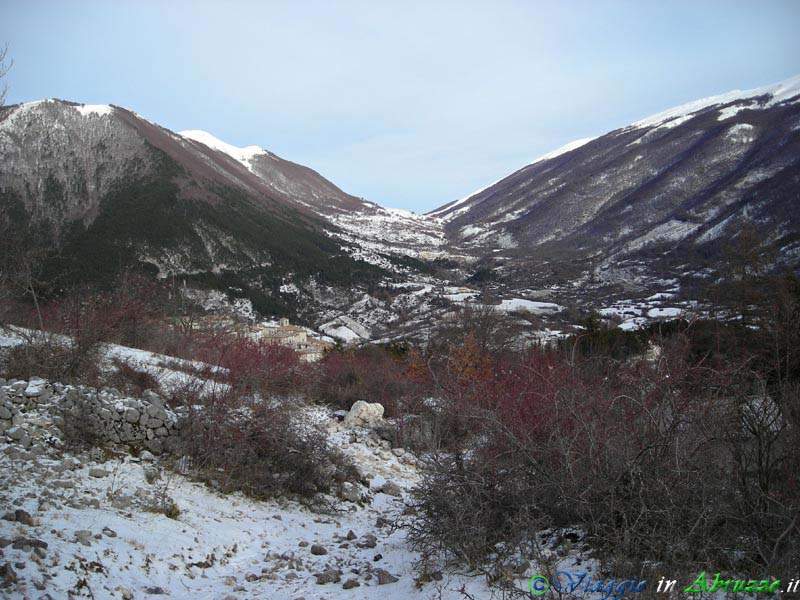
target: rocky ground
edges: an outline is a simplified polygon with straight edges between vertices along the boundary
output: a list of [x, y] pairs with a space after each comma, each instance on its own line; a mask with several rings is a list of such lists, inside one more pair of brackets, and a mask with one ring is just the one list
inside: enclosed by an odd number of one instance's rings
[[117, 430], [148, 441], [168, 438], [176, 425], [173, 413], [162, 407], [153, 393], [147, 399], [119, 399], [113, 390], [95, 390], [13, 380], [1, 383], [0, 495], [0, 597], [15, 599], [108, 598], [269, 599], [359, 598], [378, 593], [392, 598], [443, 597], [461, 598], [461, 586], [488, 593], [484, 579], [450, 575], [418, 588], [413, 567], [415, 558], [406, 545], [403, 533], [390, 527], [405, 508], [404, 498], [420, 476], [416, 457], [379, 439], [368, 426], [369, 412], [362, 419], [337, 415], [324, 409], [308, 408], [309, 419], [328, 429], [332, 442], [350, 456], [369, 486], [347, 484], [338, 495], [302, 502], [291, 500], [256, 501], [237, 494], [223, 494], [182, 474], [182, 462], [157, 453], [161, 443], [134, 455], [115, 446], [74, 453], [62, 448], [58, 405], [85, 397], [94, 398], [93, 411], [107, 415], [101, 430], [115, 436]]

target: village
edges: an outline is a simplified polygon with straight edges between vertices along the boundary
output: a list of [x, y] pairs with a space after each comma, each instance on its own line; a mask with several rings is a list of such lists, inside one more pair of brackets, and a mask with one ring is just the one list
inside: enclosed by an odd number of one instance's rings
[[244, 321], [230, 314], [206, 314], [193, 319], [190, 326], [193, 330], [206, 331], [211, 331], [249, 338], [255, 341], [263, 341], [293, 349], [298, 355], [300, 360], [306, 362], [315, 362], [320, 360], [326, 352], [335, 347], [333, 339], [319, 334], [308, 328], [291, 324], [288, 318], [255, 323]]

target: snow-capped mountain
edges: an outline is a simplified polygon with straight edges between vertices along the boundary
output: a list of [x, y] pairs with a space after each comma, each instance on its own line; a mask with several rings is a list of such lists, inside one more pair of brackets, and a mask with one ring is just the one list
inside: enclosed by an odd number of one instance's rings
[[313, 170], [298, 164], [285, 160], [258, 146], [237, 147], [227, 143], [204, 131], [191, 130], [179, 132], [181, 136], [223, 153], [238, 161], [270, 187], [273, 194], [295, 204], [301, 210], [308, 211], [328, 221], [335, 227], [328, 232], [334, 236], [357, 245], [361, 248], [359, 255], [373, 262], [383, 264], [387, 261], [379, 255], [387, 252], [414, 256], [438, 256], [446, 239], [440, 222], [410, 212], [397, 209], [385, 208], [373, 202], [347, 194]]
[[[346, 317], [378, 337], [402, 326], [419, 331], [421, 315], [443, 314], [488, 286], [498, 303], [554, 301], [560, 304], [588, 304], [609, 296], [608, 283], [624, 289], [613, 310], [627, 311], [634, 295], [646, 300], [654, 289], [675, 294], [682, 276], [722, 264], [722, 250], [745, 221], [754, 225], [779, 248], [783, 261], [796, 267], [800, 240], [800, 76], [773, 86], [724, 94], [682, 105], [597, 137], [578, 140], [548, 153], [490, 186], [424, 215], [393, 209], [348, 194], [313, 170], [282, 158], [257, 145], [236, 147], [200, 129], [174, 133], [122, 107], [47, 100], [0, 108], [0, 229], [51, 241], [59, 256], [48, 268], [68, 280], [105, 280], [126, 263], [161, 275], [181, 275], [253, 300], [256, 310], [265, 314], [295, 314], [336, 329]], [[380, 286], [383, 300], [365, 292]]]
[[[338, 302], [346, 304], [363, 283], [378, 281], [397, 268], [389, 256], [366, 262], [363, 248], [342, 238], [349, 234], [321, 216], [349, 211], [365, 202], [348, 195], [310, 169], [292, 163], [254, 146], [240, 150], [198, 132], [184, 136], [159, 126], [122, 107], [47, 100], [0, 108], [0, 229], [3, 235], [28, 236], [54, 253], [46, 269], [61, 281], [108, 281], [124, 264], [163, 276], [179, 275], [249, 297], [262, 313], [292, 314], [299, 305], [312, 305], [322, 289]], [[291, 294], [282, 292], [290, 283], [308, 292]]]
[[596, 257], [607, 265], [648, 248], [698, 247], [730, 238], [744, 220], [757, 224], [768, 239], [777, 243], [785, 256], [797, 256], [800, 251], [800, 76], [781, 83], [752, 90], [730, 92], [678, 106], [599, 137], [578, 140], [544, 156], [495, 183], [460, 200], [445, 205], [427, 215], [442, 222], [450, 239], [482, 254], [505, 251], [548, 259], [567, 256], [579, 260]]

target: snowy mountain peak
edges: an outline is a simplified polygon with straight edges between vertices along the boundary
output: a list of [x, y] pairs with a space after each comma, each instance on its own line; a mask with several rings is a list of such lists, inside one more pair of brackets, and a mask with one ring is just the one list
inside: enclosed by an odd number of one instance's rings
[[186, 130], [178, 133], [183, 137], [203, 144], [215, 150], [223, 152], [241, 163], [252, 171], [251, 161], [255, 156], [263, 154], [269, 154], [262, 148], [255, 145], [244, 147], [239, 147], [229, 144], [202, 130]]
[[768, 108], [789, 100], [800, 101], [800, 74], [778, 83], [747, 90], [735, 90], [686, 103], [666, 110], [631, 124], [628, 128], [635, 129], [653, 126], [679, 119], [684, 120], [694, 113], [709, 107], [750, 99], [760, 98], [766, 96], [771, 96], [766, 102], [756, 103], [750, 108]]
[[[671, 108], [636, 122], [622, 129], [626, 131], [657, 126], [665, 128], [677, 127], [690, 119], [699, 111], [712, 107], [738, 103], [720, 109], [719, 121], [734, 117], [742, 109], [768, 109], [783, 103], [793, 103], [800, 102], [800, 74], [778, 83], [747, 90], [735, 90], [701, 99]], [[599, 138], [588, 137], [576, 140], [543, 155], [519, 170], [458, 200], [446, 204], [426, 215], [446, 224], [465, 214], [486, 198], [484, 192], [492, 190], [507, 179], [526, 168], [552, 159], [577, 149]], [[750, 99], [750, 103], [742, 103]]]

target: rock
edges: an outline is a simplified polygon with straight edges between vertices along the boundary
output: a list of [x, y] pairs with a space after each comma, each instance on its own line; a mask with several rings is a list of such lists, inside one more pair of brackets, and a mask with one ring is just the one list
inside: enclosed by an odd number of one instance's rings
[[392, 575], [387, 571], [383, 569], [375, 569], [374, 572], [376, 574], [378, 581], [378, 585], [382, 585], [394, 583], [400, 579]]
[[357, 537], [355, 533], [351, 530], [349, 530], [346, 536], [346, 539], [350, 541], [355, 540]]
[[327, 569], [321, 573], [315, 574], [316, 581], [318, 585], [323, 585], [331, 583], [339, 583], [341, 579], [340, 575], [338, 570], [334, 569]]
[[321, 545], [317, 544], [313, 544], [310, 550], [311, 554], [316, 555], [324, 555], [328, 554], [328, 552], [326, 548]]
[[360, 584], [356, 579], [352, 578], [346, 581], [343, 585], [343, 589], [352, 589], [358, 587], [360, 587]]
[[0, 566], [0, 581], [2, 581], [3, 587], [9, 587], [13, 585], [17, 582], [17, 576], [15, 572], [10, 563], [6, 563]]
[[340, 485], [339, 491], [339, 496], [343, 499], [349, 502], [356, 503], [360, 501], [361, 497], [361, 492], [357, 486], [349, 482], [345, 482]]
[[23, 393], [25, 397], [30, 398], [39, 396], [44, 392], [47, 382], [43, 380], [38, 378], [33, 378], [28, 384], [25, 389]]
[[91, 477], [98, 478], [102, 478], [107, 477], [110, 473], [104, 469], [98, 467], [94, 467], [90, 469], [89, 474]]
[[0, 419], [9, 420], [11, 419], [13, 415], [9, 409], [2, 405], [0, 405]]
[[163, 400], [158, 394], [151, 390], [145, 390], [142, 395], [142, 398], [150, 403], [159, 407], [163, 407]]
[[383, 557], [382, 554], [378, 553], [373, 557], [373, 561], [376, 562], [380, 561]]
[[251, 582], [251, 583], [259, 580], [260, 576], [254, 573], [248, 573], [245, 577], [246, 582]]
[[115, 538], [117, 537], [117, 533], [113, 530], [108, 527], [104, 527], [102, 531], [103, 534], [110, 538]]
[[49, 544], [41, 540], [33, 538], [28, 538], [20, 537], [15, 540], [11, 548], [18, 549], [29, 550], [34, 548], [47, 549]]
[[13, 440], [18, 441], [22, 439], [26, 435], [26, 431], [22, 427], [16, 426], [6, 431], [6, 435]]
[[15, 521], [24, 525], [30, 526], [34, 525], [34, 521], [31, 515], [26, 511], [22, 509], [18, 509], [14, 511]]
[[351, 408], [343, 420], [346, 427], [354, 427], [363, 426], [372, 427], [378, 425], [382, 420], [384, 412], [384, 407], [379, 403], [368, 403], [359, 399]]
[[120, 586], [115, 589], [120, 593], [122, 600], [133, 600], [134, 598], [133, 592], [130, 589]]
[[91, 546], [91, 541], [92, 534], [90, 530], [75, 530], [75, 538], [74, 542], [79, 543], [85, 546]]
[[138, 422], [140, 418], [140, 413], [134, 408], [128, 408], [125, 412], [124, 418], [127, 423], [134, 424]]
[[414, 454], [406, 453], [399, 458], [399, 459], [402, 464], [413, 466], [417, 465], [418, 461]]
[[155, 435], [152, 430], [148, 430], [148, 441], [146, 445], [149, 450], [155, 454], [161, 454], [163, 450], [163, 444], [161, 440], [154, 437]]
[[385, 494], [396, 497], [402, 497], [402, 488], [398, 485], [392, 481], [387, 481], [381, 486], [379, 491]]
[[145, 466], [144, 469], [145, 480], [146, 480], [148, 484], [152, 484], [156, 482], [160, 477], [160, 473], [158, 468], [154, 466]]
[[150, 586], [152, 587], [147, 587], [144, 589], [145, 593], [155, 595], [166, 595], [167, 591], [160, 587], [156, 586]]
[[377, 540], [376, 536], [370, 533], [368, 533], [363, 535], [361, 539], [356, 544], [357, 547], [362, 548], [375, 548], [377, 544]]

